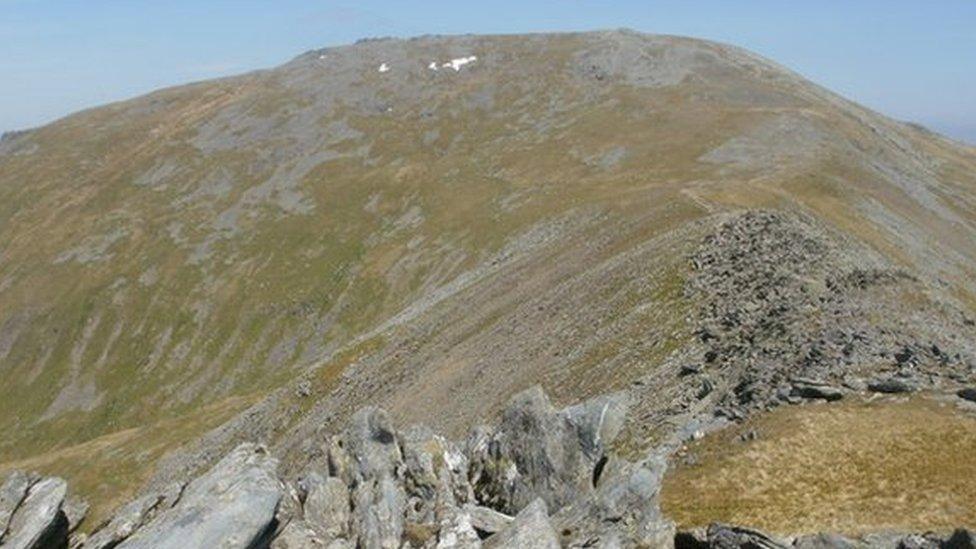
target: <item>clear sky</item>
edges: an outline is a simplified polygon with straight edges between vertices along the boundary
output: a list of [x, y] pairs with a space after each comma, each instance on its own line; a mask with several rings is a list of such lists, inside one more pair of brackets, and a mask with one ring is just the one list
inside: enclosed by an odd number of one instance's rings
[[342, 2], [283, 0], [0, 0], [0, 131], [36, 126], [79, 109], [144, 93], [160, 87], [274, 66], [308, 49], [351, 42], [361, 37], [580, 30], [625, 27], [647, 32], [695, 36], [737, 44], [766, 56], [844, 95], [893, 117], [919, 122], [947, 134], [976, 144], [976, 0], [715, 0], [711, 1], [595, 0], [495, 0], [488, 2], [364, 0]]

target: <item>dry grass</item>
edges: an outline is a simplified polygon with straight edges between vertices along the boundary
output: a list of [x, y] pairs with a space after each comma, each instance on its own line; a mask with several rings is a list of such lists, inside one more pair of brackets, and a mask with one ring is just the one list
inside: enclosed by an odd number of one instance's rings
[[[682, 526], [699, 526], [716, 520], [749, 525], [784, 535], [828, 530], [853, 534], [886, 529], [922, 531], [930, 529], [940, 531], [976, 522], [976, 418], [947, 403], [925, 397], [783, 408], [745, 424], [711, 435], [687, 448], [696, 463], [677, 465], [666, 479], [662, 496], [663, 509]], [[756, 429], [759, 439], [742, 443], [738, 436], [748, 429]]]

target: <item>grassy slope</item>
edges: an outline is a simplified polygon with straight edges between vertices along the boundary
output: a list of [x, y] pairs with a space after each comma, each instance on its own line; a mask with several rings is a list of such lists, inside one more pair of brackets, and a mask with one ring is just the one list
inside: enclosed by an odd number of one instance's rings
[[[774, 67], [735, 50], [701, 42], [617, 34], [469, 38], [376, 42], [312, 53], [272, 71], [178, 88], [75, 115], [7, 142], [0, 157], [0, 303], [0, 463], [39, 458], [38, 466], [93, 441], [164, 423], [184, 441], [221, 422], [225, 415], [196, 413], [207, 406], [248, 402], [293, 377], [302, 367], [348, 349], [325, 363], [323, 392], [332, 387], [358, 337], [465, 273], [478, 272], [518, 236], [561, 219], [589, 219], [580, 232], [559, 232], [532, 250], [536, 261], [515, 262], [411, 322], [445, 334], [413, 342], [410, 353], [400, 353], [401, 339], [368, 339], [379, 372], [420, 371], [407, 397], [393, 381], [386, 401], [408, 419], [425, 417], [414, 395], [475, 411], [441, 421], [454, 430], [523, 384], [544, 380], [566, 401], [625, 382], [682, 345], [686, 304], [678, 296], [686, 246], [695, 236], [680, 229], [712, 211], [741, 206], [769, 205], [807, 208], [893, 257], [948, 281], [952, 296], [972, 304], [973, 240], [963, 237], [926, 241], [938, 234], [971, 234], [975, 214], [973, 152], [853, 107]], [[962, 220], [951, 220], [873, 169], [865, 159], [880, 159], [914, 182], [931, 176], [938, 205]], [[541, 295], [595, 312], [576, 324], [526, 312], [522, 304]], [[444, 59], [475, 52], [480, 61], [460, 72], [426, 70], [427, 59]], [[868, 201], [913, 228], [912, 241], [859, 209]], [[759, 148], [714, 162], [706, 155], [743, 137]], [[657, 264], [651, 273], [602, 267], [631, 256]], [[456, 401], [452, 392], [486, 377], [507, 380], [486, 393], [472, 390]], [[572, 334], [584, 338], [569, 358], [554, 359], [547, 349], [570, 345]], [[660, 344], [635, 354], [639, 334], [654, 334]], [[139, 481], [157, 454], [150, 452], [131, 473]], [[665, 233], [646, 258], [634, 250]], [[518, 336], [528, 343], [517, 353], [502, 352]], [[785, 119], [794, 121], [777, 133], [762, 130]], [[598, 339], [586, 337], [588, 328], [607, 325]], [[374, 68], [390, 60], [395, 70], [380, 75]], [[650, 276], [648, 284], [630, 284], [637, 276]]]

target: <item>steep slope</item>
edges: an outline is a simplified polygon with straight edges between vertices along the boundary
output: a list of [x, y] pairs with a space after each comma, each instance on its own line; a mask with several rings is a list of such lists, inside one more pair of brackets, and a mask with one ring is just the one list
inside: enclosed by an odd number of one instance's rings
[[[617, 31], [600, 33], [379, 40], [309, 52], [276, 69], [176, 88], [82, 113], [0, 141], [0, 462], [70, 470], [87, 458], [88, 490], [118, 491], [98, 480], [99, 467], [127, 471], [122, 487], [145, 480], [159, 456], [254, 404], [253, 408], [166, 461], [160, 480], [203, 467], [240, 439], [261, 437], [279, 444], [297, 469], [318, 430], [328, 431], [365, 403], [381, 403], [404, 422], [422, 419], [452, 435], [500, 408], [514, 392], [540, 382], [563, 404], [623, 387], [642, 387], [643, 424], [631, 427], [635, 448], [669, 435], [678, 418], [694, 413], [675, 404], [696, 391], [676, 375], [677, 366], [704, 353], [699, 330], [708, 296], [687, 290], [694, 273], [688, 258], [731, 212], [754, 208], [796, 213], [834, 249], [827, 278], [862, 267], [909, 273], [921, 310], [952, 327], [947, 339], [973, 337], [964, 315], [976, 313], [976, 151], [854, 105], [761, 58], [732, 47], [690, 39]], [[858, 310], [897, 314], [896, 298]], [[966, 371], [965, 347], [956, 366]]]

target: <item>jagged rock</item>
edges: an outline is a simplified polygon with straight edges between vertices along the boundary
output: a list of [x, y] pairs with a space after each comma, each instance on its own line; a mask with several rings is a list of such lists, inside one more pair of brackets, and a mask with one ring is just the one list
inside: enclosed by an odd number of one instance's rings
[[850, 540], [838, 535], [825, 533], [802, 536], [795, 540], [793, 546], [798, 549], [853, 549], [856, 545]]
[[68, 521], [68, 527], [69, 533], [74, 532], [86, 516], [89, 509], [89, 504], [85, 501], [75, 496], [68, 496], [63, 504], [62, 509], [65, 514]]
[[438, 540], [436, 547], [439, 549], [476, 549], [481, 547], [481, 541], [473, 525], [471, 515], [467, 512], [462, 510], [453, 512], [442, 520], [440, 524]]
[[513, 517], [486, 507], [474, 505], [467, 505], [464, 509], [470, 516], [473, 527], [478, 531], [489, 534], [495, 533], [507, 527], [513, 519]]
[[11, 519], [15, 511], [27, 495], [29, 489], [38, 480], [36, 476], [25, 473], [21, 471], [13, 471], [8, 475], [0, 489], [0, 541], [4, 538]]
[[844, 395], [843, 391], [835, 387], [825, 384], [809, 382], [794, 382], [792, 386], [792, 394], [801, 398], [814, 399], [820, 399], [830, 401], [836, 401], [842, 399]]
[[943, 543], [943, 549], [976, 549], [976, 532], [965, 529], [958, 529]]
[[41, 549], [63, 547], [67, 546], [68, 521], [62, 509], [67, 487], [65, 480], [55, 477], [49, 477], [34, 483], [28, 490], [26, 496], [14, 512], [10, 520], [7, 533], [3, 538], [2, 544], [5, 549]]
[[348, 536], [351, 517], [349, 497], [349, 491], [345, 484], [337, 477], [332, 477], [325, 479], [313, 471], [303, 480], [307, 494], [304, 506], [305, 524], [315, 532], [327, 539], [339, 538]]
[[976, 388], [965, 388], [958, 391], [957, 394], [958, 397], [969, 401], [976, 402]]
[[786, 549], [787, 545], [774, 539], [759, 531], [741, 527], [718, 524], [711, 524], [707, 531], [709, 547], [716, 549]]
[[319, 547], [325, 547], [325, 541], [303, 521], [299, 520], [293, 520], [287, 524], [283, 530], [279, 533], [271, 543], [271, 549], [299, 549]]
[[941, 541], [933, 537], [922, 535], [913, 534], [904, 537], [898, 542], [897, 549], [939, 549], [942, 544]]
[[484, 549], [521, 549], [525, 548], [548, 549], [557, 549], [561, 547], [555, 530], [549, 520], [545, 501], [540, 498], [533, 501], [515, 516], [511, 524], [505, 529], [488, 538], [483, 544]]
[[81, 545], [84, 549], [107, 549], [115, 546], [130, 536], [139, 528], [150, 520], [158, 512], [172, 507], [179, 499], [183, 486], [178, 483], [173, 483], [161, 491], [145, 495], [125, 505], [117, 511], [109, 521], [99, 526]]
[[458, 512], [458, 508], [475, 500], [468, 478], [468, 458], [456, 446], [427, 428], [415, 426], [400, 434], [403, 458], [403, 480], [408, 499], [407, 520], [416, 524], [434, 524], [444, 521], [450, 522]]
[[329, 448], [329, 467], [351, 488], [352, 514], [352, 528], [358, 537], [358, 543], [366, 547], [398, 548], [403, 533], [406, 502], [406, 493], [401, 479], [403, 460], [397, 434], [385, 411], [368, 406], [353, 415], [348, 426], [341, 436], [333, 440]]
[[892, 394], [905, 393], [914, 392], [917, 388], [915, 384], [903, 379], [893, 378], [887, 378], [873, 381], [868, 384], [868, 389], [873, 392]]
[[237, 447], [209, 471], [188, 484], [177, 506], [163, 512], [120, 544], [121, 549], [164, 548], [183, 549], [190, 547], [250, 548], [268, 542], [274, 528], [275, 513], [282, 496], [282, 487], [276, 476], [277, 461], [269, 456], [265, 447], [247, 443]]
[[472, 471], [470, 475], [476, 496], [482, 503], [509, 514], [513, 514], [537, 498], [542, 498], [550, 508], [557, 510], [573, 500], [587, 497], [593, 490], [592, 478], [606, 447], [618, 433], [626, 407], [626, 401], [619, 395], [601, 398], [560, 412], [555, 410], [540, 387], [534, 387], [514, 396], [503, 413], [501, 423], [496, 431], [475, 431], [468, 443]]
[[572, 545], [589, 545], [607, 546], [648, 547], [667, 548], [673, 544], [675, 533], [673, 523], [661, 515], [658, 503], [661, 479], [665, 468], [663, 460], [652, 460], [640, 465], [617, 459], [611, 459], [604, 467], [604, 473], [599, 477], [594, 495], [566, 506], [552, 517], [552, 522], [562, 534], [563, 542]]

